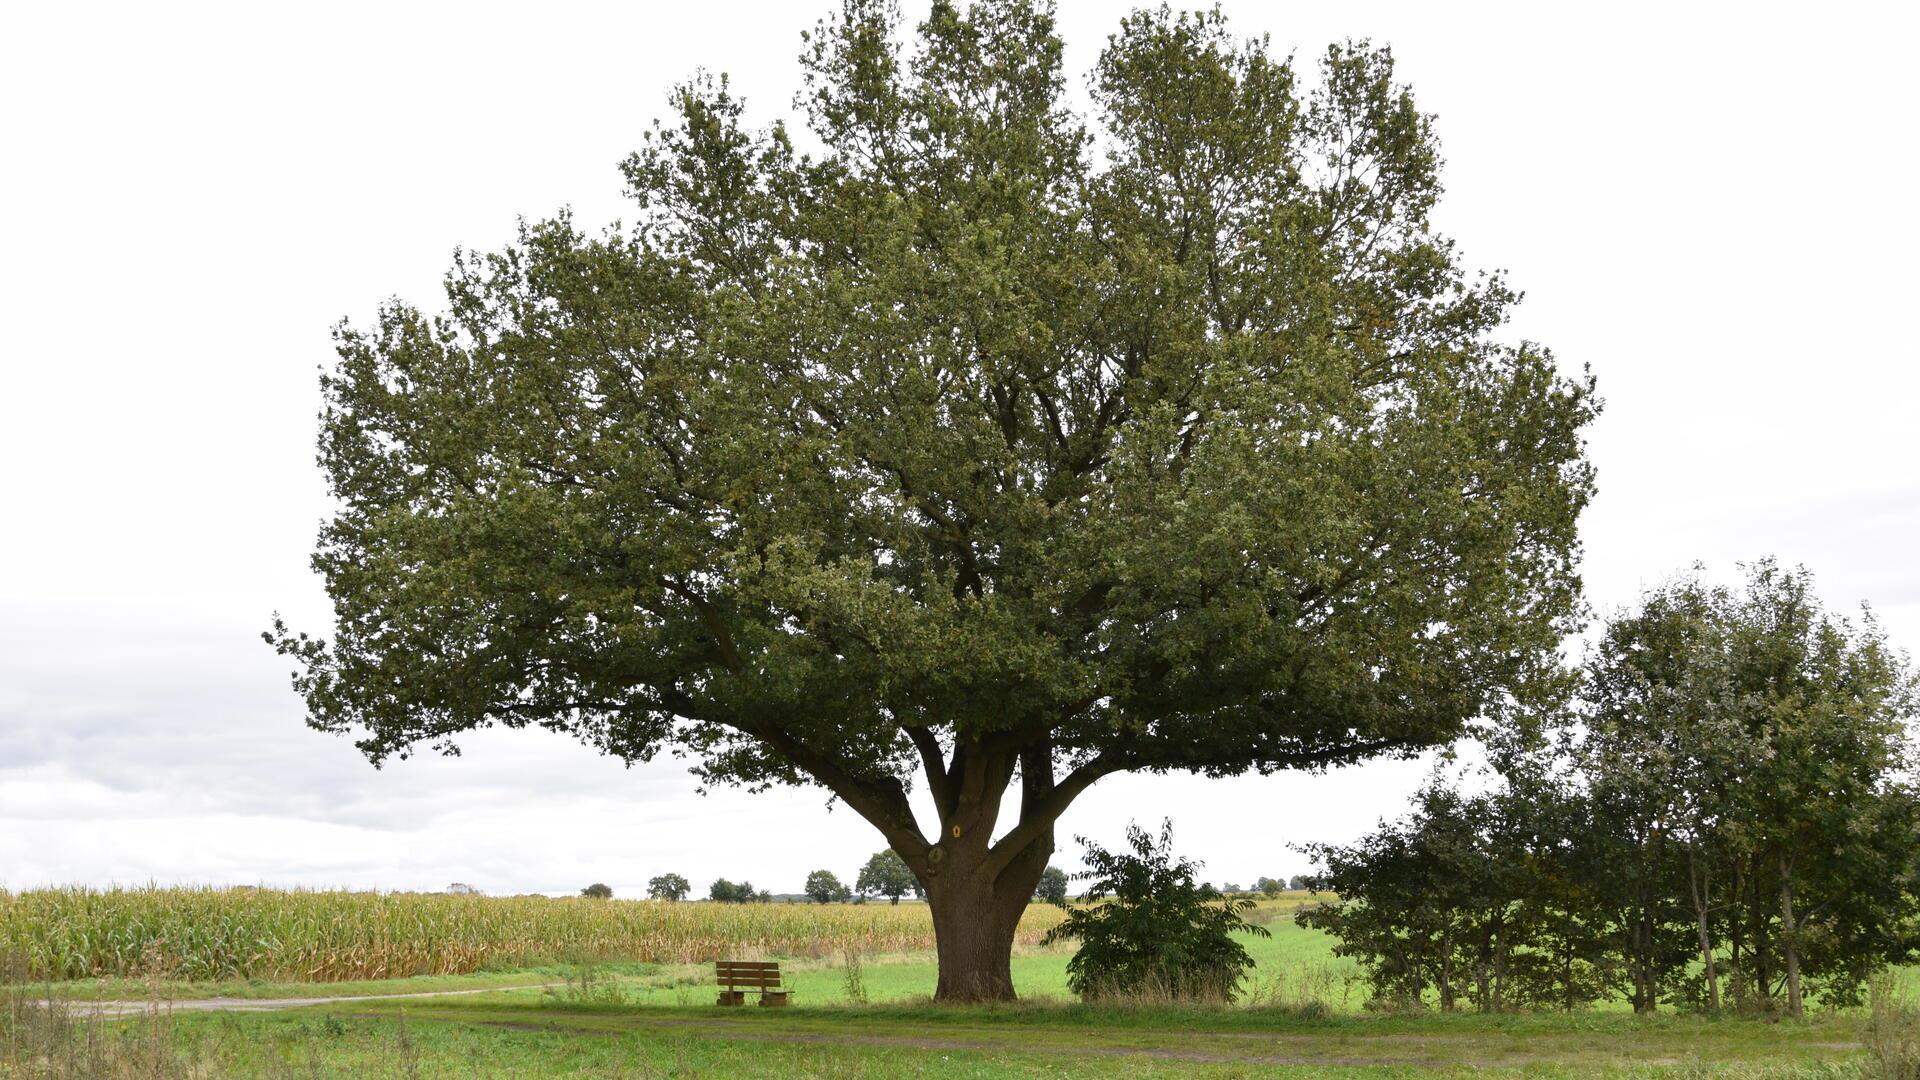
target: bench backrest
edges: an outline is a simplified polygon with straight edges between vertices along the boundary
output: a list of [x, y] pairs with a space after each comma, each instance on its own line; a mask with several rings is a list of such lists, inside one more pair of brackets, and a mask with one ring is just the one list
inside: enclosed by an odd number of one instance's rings
[[782, 984], [778, 962], [760, 961], [737, 961], [721, 960], [715, 962], [717, 983], [728, 987], [777, 988]]

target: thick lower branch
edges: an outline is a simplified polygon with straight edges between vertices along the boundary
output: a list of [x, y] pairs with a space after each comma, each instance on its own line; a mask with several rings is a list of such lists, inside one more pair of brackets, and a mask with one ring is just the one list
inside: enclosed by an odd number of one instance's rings
[[770, 725], [751, 725], [728, 723], [734, 728], [761, 740], [831, 791], [878, 829], [896, 851], [909, 858], [921, 857], [929, 846], [914, 820], [904, 786], [892, 777], [864, 777], [856, 775], [831, 757], [808, 746], [788, 733]]
[[916, 748], [921, 758], [925, 777], [939, 817], [943, 820], [952, 813], [954, 798], [953, 786], [938, 739], [929, 728], [904, 725], [903, 729]]
[[987, 856], [986, 873], [995, 876], [1013, 862], [1029, 845], [1046, 837], [1054, 824], [1079, 794], [1100, 778], [1126, 768], [1123, 758], [1103, 753], [1081, 765], [1029, 802], [1023, 801], [1021, 822], [990, 849]]

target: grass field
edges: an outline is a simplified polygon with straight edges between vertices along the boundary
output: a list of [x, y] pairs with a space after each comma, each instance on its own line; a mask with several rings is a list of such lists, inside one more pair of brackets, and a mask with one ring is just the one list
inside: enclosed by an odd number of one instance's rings
[[[1297, 895], [1259, 907], [1274, 936], [1245, 940], [1257, 966], [1246, 1002], [1229, 1009], [1088, 1007], [1073, 1002], [1064, 983], [1069, 949], [1021, 946], [1013, 964], [1020, 1005], [956, 1009], [929, 1005], [937, 969], [924, 948], [864, 948], [859, 942], [911, 941], [924, 906], [754, 907], [464, 900], [543, 920], [519, 938], [525, 944], [556, 928], [656, 927], [626, 938], [586, 935], [595, 949], [566, 955], [581, 936], [570, 929], [543, 963], [484, 956], [477, 971], [374, 980], [320, 982], [259, 976], [184, 980], [82, 979], [53, 985], [51, 992], [72, 998], [148, 998], [153, 1011], [121, 1019], [88, 1018], [82, 1005], [65, 1033], [43, 1031], [53, 1014], [14, 991], [12, 1025], [0, 1024], [0, 1077], [556, 1077], [972, 1077], [1241, 1076], [1429, 1078], [1473, 1074], [1556, 1077], [1900, 1078], [1915, 1075], [1880, 1069], [1869, 1048], [1881, 1039], [1865, 1011], [1815, 1013], [1806, 1020], [1781, 1022], [1671, 1015], [1640, 1019], [1618, 1007], [1563, 1014], [1367, 1014], [1328, 938], [1291, 924]], [[693, 933], [674, 938], [640, 914], [664, 908], [736, 954], [781, 955], [797, 1004], [785, 1010], [715, 1009], [708, 957], [682, 960]], [[345, 997], [306, 1008], [256, 1013], [190, 1011], [190, 998]], [[353, 1000], [365, 994], [484, 990], [460, 997]], [[645, 941], [660, 951], [643, 960], [601, 946], [615, 940]], [[858, 957], [859, 977], [849, 979], [848, 953]]]
[[1280, 1009], [1193, 1010], [1040, 1004], [986, 1008], [939, 1008], [917, 1003], [850, 1007], [819, 1004], [774, 1010], [579, 1002], [522, 990], [464, 998], [339, 1003], [283, 1013], [190, 1013], [109, 1021], [111, 1035], [70, 1039], [67, 1045], [103, 1047], [94, 1065], [78, 1052], [72, 1068], [11, 1072], [0, 1048], [0, 1076], [185, 1078], [190, 1077], [872, 1077], [1321, 1077], [1428, 1078], [1487, 1075], [1566, 1078], [1635, 1077], [1868, 1080], [1883, 1076], [1862, 1046], [1868, 1034], [1862, 1017], [1835, 1014], [1782, 1024], [1669, 1016], [1647, 1021], [1624, 1014], [1348, 1016], [1308, 1019]]

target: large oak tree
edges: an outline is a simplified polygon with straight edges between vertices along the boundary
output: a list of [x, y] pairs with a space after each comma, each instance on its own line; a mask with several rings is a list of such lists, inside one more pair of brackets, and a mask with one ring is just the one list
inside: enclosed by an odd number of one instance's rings
[[[591, 235], [566, 216], [528, 225], [505, 251], [457, 256], [440, 316], [390, 302], [370, 326], [343, 326], [325, 388], [320, 458], [339, 504], [314, 556], [337, 610], [328, 639], [274, 628], [317, 729], [353, 733], [373, 761], [490, 725], [560, 729], [630, 762], [674, 747], [714, 782], [821, 784], [878, 828], [926, 887], [937, 929], [942, 999], [1008, 998], [1011, 935], [1054, 848], [1054, 822], [1091, 783], [1124, 769], [1228, 774], [1328, 766], [1425, 749], [1530, 692], [1576, 607], [1576, 517], [1592, 491], [1580, 433], [1596, 407], [1589, 382], [1561, 377], [1544, 351], [1495, 338], [1515, 296], [1497, 277], [1471, 275], [1428, 219], [1439, 191], [1436, 140], [1381, 49], [1336, 46], [1307, 77], [1209, 15], [1139, 14], [1124, 20], [1092, 72], [1090, 114], [1071, 108], [1050, 11], [1034, 3], [939, 4], [910, 36], [885, 5], [854, 0], [810, 35], [803, 56], [805, 133], [751, 128], [725, 80], [695, 79], [625, 167], [637, 219]], [[938, 810], [927, 832], [908, 805], [918, 784]], [[1014, 825], [993, 835], [1009, 791]]]

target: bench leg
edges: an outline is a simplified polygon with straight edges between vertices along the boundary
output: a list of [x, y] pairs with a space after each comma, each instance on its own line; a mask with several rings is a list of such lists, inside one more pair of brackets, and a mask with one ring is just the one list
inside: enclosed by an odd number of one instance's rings
[[744, 1006], [745, 990], [724, 989], [719, 991], [717, 1005], [722, 1006]]
[[789, 1004], [790, 991], [762, 991], [759, 1003], [762, 1007], [783, 1007]]

